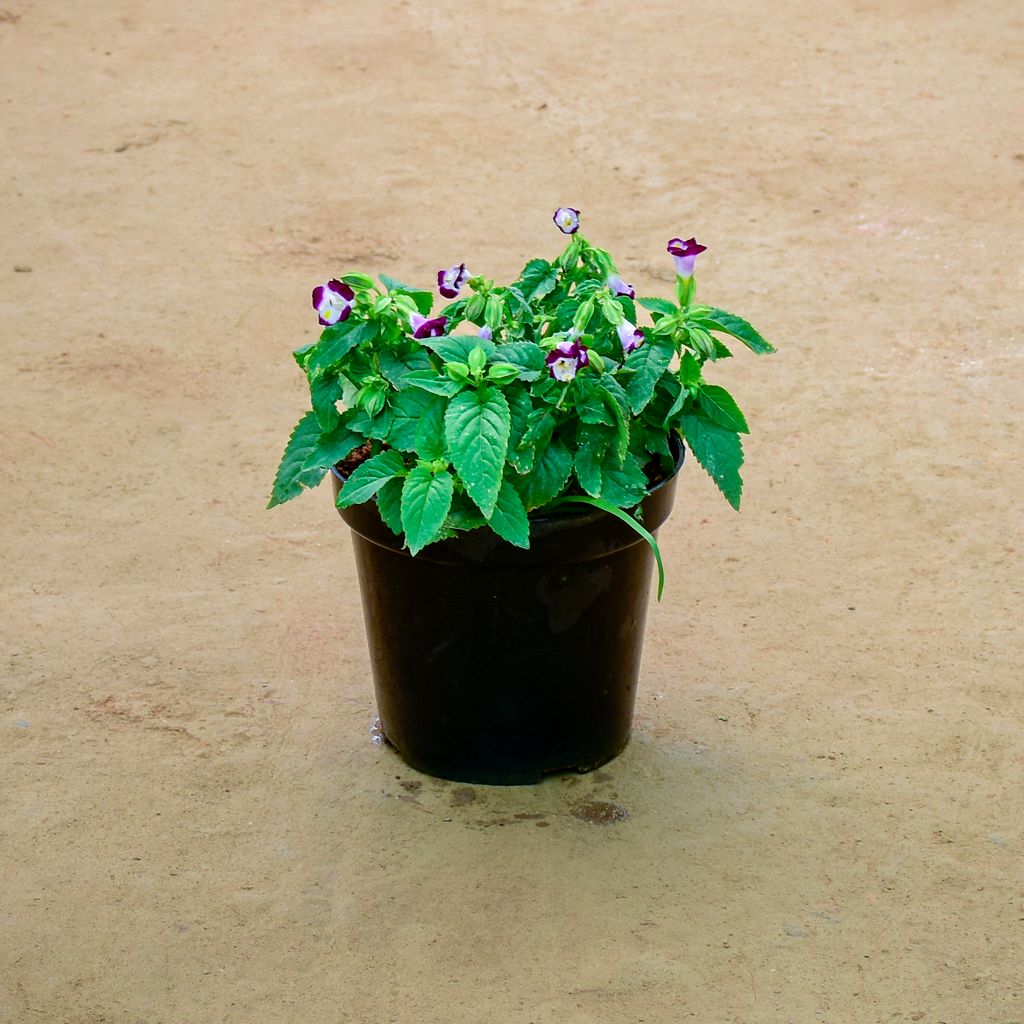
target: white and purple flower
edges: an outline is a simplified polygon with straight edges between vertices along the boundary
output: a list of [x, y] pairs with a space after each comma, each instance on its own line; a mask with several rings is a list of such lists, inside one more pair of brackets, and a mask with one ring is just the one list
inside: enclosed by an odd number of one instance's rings
[[618, 335], [622, 346], [624, 355], [627, 355], [641, 346], [644, 342], [644, 335], [642, 330], [627, 320], [620, 324], [617, 328]]
[[439, 293], [446, 298], [452, 299], [456, 297], [461, 289], [469, 279], [470, 275], [466, 268], [466, 264], [462, 263], [445, 270], [438, 270], [437, 275]]
[[444, 334], [448, 319], [445, 315], [429, 318], [416, 312], [409, 314], [409, 319], [413, 332], [413, 338], [418, 339], [439, 337]]
[[617, 274], [611, 274], [607, 280], [607, 287], [611, 290], [614, 295], [627, 297], [634, 300], [636, 295], [635, 289], [632, 285], [628, 284]]
[[560, 207], [555, 212], [553, 216], [553, 220], [557, 227], [565, 234], [573, 234], [578, 231], [580, 223], [580, 211], [574, 208]]
[[319, 317], [319, 323], [324, 326], [329, 326], [346, 320], [350, 315], [355, 295], [353, 289], [348, 285], [333, 278], [325, 284], [315, 287], [312, 292], [312, 304]]
[[667, 251], [673, 256], [677, 274], [680, 278], [688, 279], [692, 277], [697, 255], [707, 250], [705, 246], [699, 244], [693, 236], [689, 239], [673, 238], [668, 242]]
[[589, 354], [586, 346], [582, 345], [577, 334], [557, 344], [547, 355], [546, 362], [552, 377], [556, 380], [563, 382], [572, 381], [580, 368], [589, 364]]
[[489, 341], [493, 340], [493, 334], [492, 330], [489, 326], [485, 325], [478, 329], [478, 337], [485, 340]]

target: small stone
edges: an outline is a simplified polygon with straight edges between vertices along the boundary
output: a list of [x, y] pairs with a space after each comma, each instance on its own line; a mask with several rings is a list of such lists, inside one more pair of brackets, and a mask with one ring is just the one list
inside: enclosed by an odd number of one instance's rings
[[785, 934], [791, 937], [798, 938], [808, 938], [809, 934], [807, 931], [793, 924], [786, 924], [784, 927]]
[[13, 267], [14, 272], [19, 273], [32, 273], [32, 267], [26, 264], [15, 264]]

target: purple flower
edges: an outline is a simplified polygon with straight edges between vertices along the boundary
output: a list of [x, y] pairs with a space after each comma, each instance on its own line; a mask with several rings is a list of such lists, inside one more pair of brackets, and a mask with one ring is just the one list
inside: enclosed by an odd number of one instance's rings
[[546, 363], [553, 378], [562, 382], [571, 381], [576, 375], [579, 368], [589, 364], [589, 356], [587, 348], [580, 343], [579, 336], [573, 336], [556, 345], [548, 354], [546, 358]]
[[414, 338], [419, 339], [443, 336], [448, 318], [443, 315], [432, 318], [428, 318], [417, 312], [409, 315], [410, 324], [412, 328]]
[[667, 251], [673, 256], [678, 276], [687, 279], [692, 278], [696, 257], [701, 253], [706, 251], [706, 247], [696, 242], [695, 237], [685, 240], [675, 237], [668, 242]]
[[441, 295], [450, 299], [456, 297], [460, 289], [465, 285], [469, 278], [465, 263], [461, 263], [446, 270], [437, 271], [438, 288]]
[[608, 279], [606, 283], [609, 289], [616, 295], [628, 297], [635, 300], [635, 289], [632, 285], [625, 283], [621, 277], [617, 274], [612, 274]]
[[617, 327], [619, 338], [622, 345], [624, 356], [638, 349], [644, 342], [644, 335], [641, 329], [638, 328], [627, 320]]
[[346, 320], [350, 314], [354, 299], [354, 292], [352, 288], [336, 279], [332, 279], [325, 284], [315, 287], [312, 292], [312, 305], [318, 313], [320, 325], [329, 326]]
[[483, 339], [489, 341], [493, 339], [493, 334], [492, 330], [489, 326], [485, 325], [478, 330], [478, 336]]
[[574, 208], [560, 207], [555, 212], [553, 216], [553, 220], [557, 227], [565, 234], [573, 234], [578, 230], [579, 226], [580, 211]]

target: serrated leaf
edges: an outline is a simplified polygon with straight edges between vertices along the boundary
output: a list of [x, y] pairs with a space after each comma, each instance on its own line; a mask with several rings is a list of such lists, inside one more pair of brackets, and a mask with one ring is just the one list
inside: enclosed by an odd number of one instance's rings
[[435, 394], [447, 396], [453, 395], [461, 389], [462, 384], [446, 375], [442, 375], [433, 369], [412, 371], [405, 376], [404, 380], [407, 386], [427, 391]]
[[454, 485], [453, 477], [445, 471], [435, 474], [426, 466], [417, 466], [406, 476], [401, 495], [401, 520], [410, 553], [414, 555], [440, 536], [451, 505]]
[[687, 320], [706, 330], [721, 331], [741, 341], [757, 354], [773, 353], [777, 350], [747, 321], [741, 317], [718, 308], [699, 305], [691, 307], [687, 312]]
[[315, 346], [317, 342], [311, 342], [293, 350], [292, 355], [298, 366], [305, 372], [305, 363], [309, 353]]
[[444, 458], [446, 453], [444, 419], [448, 404], [447, 398], [439, 398], [428, 407], [417, 425], [414, 444], [416, 453], [421, 459], [431, 461]]
[[656, 297], [650, 297], [648, 298], [637, 298], [637, 303], [649, 311], [656, 312], [665, 315], [671, 315], [679, 312], [679, 307], [668, 300]]
[[415, 388], [410, 388], [398, 393], [391, 401], [392, 419], [386, 440], [391, 447], [405, 451], [415, 451], [419, 425], [423, 418], [429, 415], [431, 411], [444, 406], [444, 399], [440, 396]]
[[606, 373], [598, 379], [598, 383], [609, 395], [613, 400], [623, 415], [628, 414], [629, 410], [628, 398], [625, 390], [616, 378], [610, 374]]
[[426, 352], [418, 349], [403, 354], [399, 354], [393, 350], [383, 349], [378, 355], [381, 374], [397, 389], [401, 390], [409, 386], [405, 378], [410, 372], [432, 369], [430, 360]]
[[627, 320], [631, 323], [635, 324], [637, 320], [637, 315], [635, 303], [628, 295], [616, 295], [614, 300], [621, 308]]
[[399, 291], [408, 295], [413, 301], [420, 313], [425, 316], [429, 314], [433, 303], [433, 296], [432, 292], [406, 285], [399, 281], [383, 273], [378, 276], [389, 292]]
[[351, 418], [347, 420], [347, 424], [351, 430], [361, 433], [367, 438], [382, 440], [387, 437], [391, 427], [393, 414], [390, 407], [385, 407], [375, 416], [371, 416], [364, 410], [356, 410], [350, 414]]
[[620, 508], [631, 508], [644, 499], [648, 489], [648, 481], [640, 466], [638, 459], [633, 454], [627, 454], [621, 469], [615, 468], [606, 468], [603, 473], [603, 482], [600, 494], [601, 498]]
[[271, 508], [295, 497], [305, 489], [316, 486], [326, 473], [326, 468], [306, 469], [304, 463], [317, 442], [321, 432], [315, 413], [309, 410], [299, 421], [293, 429], [278, 468], [267, 508]]
[[686, 443], [697, 460], [705, 469], [733, 507], [739, 509], [742, 490], [742, 481], [738, 472], [743, 462], [742, 444], [739, 435], [722, 427], [703, 416], [694, 414], [682, 417], [681, 430]]
[[332, 431], [322, 433], [307, 456], [303, 466], [303, 471], [326, 470], [343, 460], [353, 451], [365, 442], [365, 437], [353, 432], [347, 425], [339, 423]]
[[492, 341], [477, 336], [457, 335], [432, 338], [425, 338], [420, 341], [423, 346], [432, 350], [446, 362], [458, 362], [468, 364], [471, 352], [478, 346], [482, 348], [487, 359], [491, 360], [495, 358], [496, 347]]
[[521, 548], [530, 548], [530, 525], [524, 505], [517, 491], [508, 480], [502, 482], [494, 509], [488, 521], [492, 530], [509, 543]]
[[508, 402], [499, 390], [491, 387], [463, 391], [452, 399], [445, 415], [445, 434], [452, 461], [470, 496], [487, 518], [492, 514], [500, 488], [510, 433], [510, 414]]
[[535, 380], [545, 369], [545, 354], [539, 346], [529, 342], [516, 342], [497, 346], [494, 359], [499, 362], [507, 362], [522, 369], [518, 379], [525, 380]]
[[394, 477], [384, 483], [375, 497], [381, 519], [395, 535], [400, 535], [404, 532], [401, 516], [401, 496], [403, 488], [404, 478], [400, 477]]
[[614, 424], [613, 414], [608, 406], [608, 396], [606, 391], [592, 382], [577, 378], [572, 385], [575, 393], [575, 408], [582, 422], [588, 424], [602, 424], [610, 426]]
[[317, 344], [306, 354], [305, 371], [311, 380], [325, 373], [340, 364], [349, 353], [359, 345], [374, 338], [377, 332], [377, 326], [375, 322], [355, 321], [350, 320], [325, 328]]
[[405, 473], [405, 464], [401, 454], [393, 450], [387, 450], [369, 459], [356, 468], [344, 483], [337, 499], [338, 507], [345, 508], [365, 501], [374, 496], [387, 481]]
[[636, 415], [648, 404], [653, 396], [657, 382], [670, 363], [674, 354], [674, 348], [670, 343], [660, 340], [650, 340], [625, 358], [625, 367], [634, 371], [625, 386], [630, 409]]
[[543, 446], [547, 444], [553, 432], [556, 422], [554, 415], [548, 409], [538, 408], [533, 410], [528, 414], [526, 429], [517, 446], [524, 448], [529, 445]]
[[337, 374], [326, 374], [312, 380], [309, 385], [312, 407], [322, 431], [330, 431], [338, 424], [340, 416], [335, 403], [342, 397], [342, 384]]
[[535, 301], [543, 298], [552, 292], [557, 284], [557, 268], [544, 259], [533, 259], [527, 263], [515, 285], [522, 293], [527, 301]]
[[679, 378], [682, 385], [687, 386], [691, 386], [701, 380], [702, 370], [700, 363], [693, 354], [688, 351], [684, 351], [680, 361]]
[[574, 470], [581, 487], [589, 494], [595, 497], [600, 496], [602, 484], [602, 461], [611, 442], [612, 432], [598, 428], [582, 427], [579, 433], [579, 446], [574, 456]]
[[534, 450], [530, 445], [521, 451], [516, 448], [528, 428], [529, 416], [532, 410], [532, 404], [529, 393], [523, 389], [509, 387], [504, 393], [510, 407], [510, 433], [508, 459], [519, 474], [527, 472], [533, 466]]
[[515, 481], [517, 489], [527, 510], [541, 507], [547, 504], [563, 490], [572, 470], [573, 460], [568, 448], [560, 441], [555, 440], [537, 454], [533, 468], [529, 474]]
[[749, 433], [749, 429], [743, 414], [730, 394], [721, 386], [701, 384], [697, 394], [698, 405], [702, 413], [714, 422], [728, 430], [739, 433]]

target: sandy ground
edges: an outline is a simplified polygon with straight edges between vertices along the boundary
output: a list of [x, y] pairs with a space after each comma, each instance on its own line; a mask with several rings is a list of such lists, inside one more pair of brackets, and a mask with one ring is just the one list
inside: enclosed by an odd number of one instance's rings
[[[1014, 2], [898, 2], [408, 3], [51, 3], [5, 0], [0, 16], [0, 246], [2, 553], [0, 729], [0, 1020], [20, 1024], [713, 1022], [1004, 1024], [1024, 1020], [1024, 695], [1021, 688], [1021, 292], [1024, 13]], [[734, 515], [695, 466], [686, 469], [675, 514], [661, 535], [670, 578], [666, 602], [652, 609], [634, 743], [603, 772], [511, 790], [447, 785], [415, 774], [369, 738], [374, 709], [349, 541], [325, 490], [270, 513], [263, 509], [283, 441], [306, 401], [289, 349], [316, 336], [308, 290], [330, 273], [357, 267], [422, 282], [455, 260], [508, 279], [528, 256], [558, 251], [550, 212], [563, 202], [583, 208], [587, 236], [611, 249], [643, 293], [671, 288], [665, 240], [677, 232], [703, 239], [702, 295], [750, 317], [781, 349], [771, 360], [742, 356], [720, 370], [752, 420], [743, 513]], [[573, 815], [591, 800], [616, 801], [630, 817], [601, 827]]]

